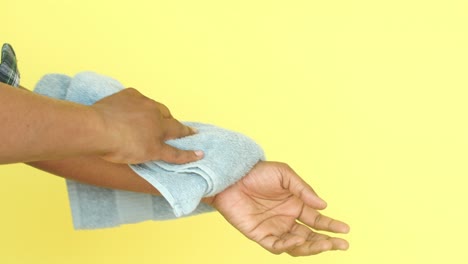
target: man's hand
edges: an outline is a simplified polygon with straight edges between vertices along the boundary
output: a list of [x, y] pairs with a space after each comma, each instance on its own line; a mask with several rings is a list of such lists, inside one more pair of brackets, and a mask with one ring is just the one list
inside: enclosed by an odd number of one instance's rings
[[322, 215], [317, 211], [326, 208], [326, 203], [320, 199], [310, 186], [306, 183], [290, 168], [286, 164], [271, 162], [259, 162], [243, 179], [214, 197], [212, 205], [235, 227], [248, 238], [256, 242], [269, 251], [276, 254], [286, 252], [293, 256], [303, 256], [316, 254], [330, 250], [346, 250], [349, 246], [346, 240], [318, 233], [314, 230], [320, 230], [338, 233], [349, 233], [349, 226], [344, 223]]
[[128, 163], [132, 164], [145, 162], [151, 160], [161, 160], [171, 163], [181, 164], [198, 160], [203, 156], [202, 152], [181, 150], [168, 145], [164, 141], [187, 136], [194, 134], [193, 129], [189, 128], [173, 118], [168, 108], [162, 104], [148, 98], [143, 95], [133, 88], [127, 88], [117, 93], [102, 99], [91, 106], [100, 114], [106, 127], [106, 133], [110, 148], [102, 157], [106, 160], [117, 163]]

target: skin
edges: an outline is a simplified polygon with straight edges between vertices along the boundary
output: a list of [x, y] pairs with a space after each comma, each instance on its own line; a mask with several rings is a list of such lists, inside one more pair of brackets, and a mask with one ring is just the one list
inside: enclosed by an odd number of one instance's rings
[[115, 163], [107, 161], [99, 157], [83, 156], [84, 157], [71, 158], [59, 160], [39, 161], [26, 163], [29, 165], [58, 176], [88, 184], [107, 188], [131, 191], [156, 195], [160, 195], [159, 191], [133, 171], [128, 165]]
[[[155, 188], [132, 171], [127, 165], [118, 163], [131, 163], [153, 159], [160, 159], [168, 162], [181, 163], [202, 158], [193, 151], [183, 151], [171, 148], [164, 144], [165, 140], [189, 135], [193, 132], [173, 118], [167, 107], [143, 96], [133, 89], [126, 89], [119, 93], [103, 99], [92, 106], [88, 107], [36, 95], [26, 90], [17, 89], [0, 84], [0, 107], [0, 121], [3, 125], [0, 131], [0, 137], [5, 139], [0, 146], [0, 163], [25, 162], [34, 167], [65, 178], [72, 179], [97, 186], [160, 195]], [[350, 228], [344, 223], [320, 214], [320, 210], [325, 209], [326, 204], [287, 164], [274, 162], [259, 162], [243, 179], [215, 196], [204, 198], [203, 202], [211, 205], [221, 213], [227, 221], [247, 237], [274, 254], [287, 253], [293, 256], [307, 256], [330, 250], [346, 250], [349, 246], [347, 240], [318, 233], [321, 230], [333, 233], [348, 233]], [[135, 122], [146, 129], [133, 130]], [[73, 140], [69, 140], [70, 132], [74, 135]], [[154, 144], [154, 148], [147, 148], [148, 144]]]
[[[308, 256], [331, 250], [346, 250], [349, 246], [347, 240], [318, 233], [319, 230], [335, 233], [349, 233], [349, 226], [342, 222], [323, 215], [318, 211], [325, 209], [327, 205], [306, 182], [301, 179], [287, 164], [275, 162], [259, 162], [248, 174], [235, 184], [213, 197], [204, 198], [203, 202], [211, 205], [219, 211], [227, 221], [248, 238], [254, 241], [267, 250], [275, 254], [287, 253], [293, 256]], [[111, 163], [96, 157], [85, 157], [56, 161], [46, 161], [30, 163], [30, 165], [63, 177], [103, 187], [160, 195], [155, 188], [136, 174], [127, 165]]]
[[256, 242], [267, 250], [275, 254], [287, 253], [293, 256], [308, 256], [331, 250], [347, 250], [349, 246], [347, 240], [318, 233], [319, 230], [335, 233], [349, 233], [349, 226], [342, 222], [323, 215], [318, 211], [326, 208], [327, 204], [315, 193], [313, 189], [296, 174], [287, 164], [275, 162], [259, 162], [247, 175], [235, 184], [214, 197], [212, 204], [224, 217], [232, 225], [248, 238]]
[[139, 163], [151, 160], [161, 160], [171, 163], [181, 164], [197, 160], [203, 157], [203, 153], [199, 151], [184, 151], [165, 144], [166, 140], [190, 135], [194, 133], [192, 129], [178, 122], [164, 105], [146, 97], [133, 88], [128, 88], [101, 100], [90, 106], [86, 106], [62, 100], [58, 100], [33, 93], [25, 89], [18, 89], [0, 82], [0, 122], [2, 126], [0, 130], [0, 164], [58, 159], [82, 156], [98, 156], [108, 161], [128, 164]]

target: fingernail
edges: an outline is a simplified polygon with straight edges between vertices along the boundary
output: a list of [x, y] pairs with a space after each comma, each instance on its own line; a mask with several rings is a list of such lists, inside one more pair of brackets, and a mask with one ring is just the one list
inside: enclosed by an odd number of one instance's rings
[[345, 224], [345, 225], [341, 230], [342, 233], [347, 234], [350, 232], [350, 228], [349, 225]]
[[318, 198], [317, 201], [317, 202], [320, 204], [316, 205], [320, 207], [320, 209], [324, 209], [328, 206], [327, 205], [326, 201], [325, 201], [319, 197], [316, 198]]
[[328, 206], [327, 202], [322, 199], [319, 200], [321, 200], [324, 207], [326, 208]]
[[345, 243], [338, 246], [339, 251], [340, 250], [344, 250], [345, 251], [349, 249], [349, 243]]
[[190, 128], [194, 134], [198, 133], [198, 129], [194, 127], [190, 127]]
[[204, 152], [200, 150], [198, 150], [194, 151], [194, 152], [197, 157], [203, 157], [204, 153]]

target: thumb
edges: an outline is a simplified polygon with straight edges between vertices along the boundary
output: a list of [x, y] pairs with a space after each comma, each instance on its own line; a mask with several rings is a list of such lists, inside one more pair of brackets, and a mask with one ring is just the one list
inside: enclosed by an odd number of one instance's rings
[[283, 168], [283, 174], [287, 180], [288, 184], [287, 189], [294, 195], [303, 201], [307, 205], [313, 208], [321, 210], [326, 208], [327, 204], [324, 200], [320, 198], [310, 185], [306, 183], [303, 179], [300, 178], [295, 171], [288, 166]]
[[161, 146], [160, 152], [160, 160], [164, 161], [168, 163], [177, 164], [183, 164], [196, 161], [202, 159], [204, 154], [203, 155], [203, 151], [197, 150], [196, 151], [190, 150], [182, 150], [171, 146], [165, 143]]

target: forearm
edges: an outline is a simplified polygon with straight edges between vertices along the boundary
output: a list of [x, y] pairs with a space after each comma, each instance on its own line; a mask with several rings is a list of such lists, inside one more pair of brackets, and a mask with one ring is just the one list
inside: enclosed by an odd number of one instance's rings
[[[155, 195], [161, 195], [160, 192], [145, 180], [138, 175], [127, 165], [108, 162], [98, 157], [80, 157], [62, 160], [44, 161], [30, 162], [29, 165], [52, 174], [84, 183], [92, 185], [114, 189], [130, 191]], [[215, 197], [207, 197], [202, 199], [202, 202], [211, 205]]]
[[82, 155], [99, 155], [105, 153], [104, 123], [91, 107], [54, 99], [32, 93], [24, 89], [19, 89], [0, 83], [0, 121], [2, 125], [0, 132], [0, 164], [65, 158]]
[[84, 183], [101, 187], [152, 194], [155, 195], [160, 195], [159, 191], [138, 175], [127, 165], [108, 162], [98, 157], [80, 157], [61, 160], [41, 161], [27, 163], [29, 165], [52, 174]]
[[[99, 136], [102, 132], [99, 128], [95, 128], [92, 113], [89, 119], [86, 113], [89, 109], [84, 106], [57, 100], [37, 95], [24, 88], [19, 89], [0, 84], [0, 118], [4, 125], [0, 132], [0, 138], [8, 139], [0, 147], [0, 163], [25, 162], [29, 165], [58, 176], [101, 187], [160, 195], [159, 191], [138, 175], [125, 164], [118, 164], [109, 162], [99, 157], [94, 153], [96, 142], [103, 141]], [[212, 198], [203, 198], [203, 202], [211, 204]]]

